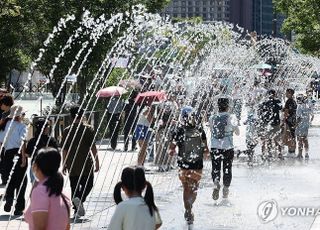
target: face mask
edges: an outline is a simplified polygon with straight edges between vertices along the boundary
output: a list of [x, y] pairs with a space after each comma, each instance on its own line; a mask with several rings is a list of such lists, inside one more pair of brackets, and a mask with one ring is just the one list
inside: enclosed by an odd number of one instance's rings
[[36, 181], [39, 182], [39, 180], [36, 175], [34, 168], [35, 167], [33, 164], [32, 169], [32, 173]]

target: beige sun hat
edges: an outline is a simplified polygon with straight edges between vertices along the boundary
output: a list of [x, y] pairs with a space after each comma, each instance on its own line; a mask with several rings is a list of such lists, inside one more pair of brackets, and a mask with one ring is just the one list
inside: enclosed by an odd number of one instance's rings
[[8, 117], [8, 118], [12, 118], [22, 116], [23, 110], [22, 106], [17, 105], [13, 105], [13, 107], [12, 105], [10, 109], [10, 113]]

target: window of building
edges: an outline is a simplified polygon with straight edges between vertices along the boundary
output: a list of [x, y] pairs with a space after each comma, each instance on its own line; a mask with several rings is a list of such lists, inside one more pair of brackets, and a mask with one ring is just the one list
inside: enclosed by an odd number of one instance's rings
[[206, 12], [207, 10], [207, 8], [205, 7], [203, 7], [203, 12]]

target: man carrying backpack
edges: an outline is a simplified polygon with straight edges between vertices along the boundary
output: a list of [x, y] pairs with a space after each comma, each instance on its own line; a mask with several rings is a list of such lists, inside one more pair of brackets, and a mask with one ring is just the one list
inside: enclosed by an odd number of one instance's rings
[[236, 121], [231, 115], [228, 111], [229, 107], [229, 98], [218, 98], [218, 113], [210, 117], [209, 121], [211, 133], [211, 148], [212, 170], [212, 176], [214, 187], [212, 197], [215, 201], [219, 199], [220, 184], [221, 170], [221, 162], [223, 169], [223, 198], [228, 198], [229, 191], [229, 187], [231, 183], [232, 177], [232, 164], [234, 156], [233, 133], [239, 136], [239, 129]]
[[202, 174], [203, 164], [203, 160], [204, 154], [207, 158], [209, 155], [209, 151], [207, 145], [206, 139], [206, 135], [203, 129], [202, 125], [197, 122], [194, 111], [192, 107], [187, 106], [181, 110], [180, 119], [177, 126], [171, 131], [171, 143], [169, 148], [170, 150], [169, 155], [174, 155], [176, 146], [178, 147], [178, 165], [180, 169], [179, 172], [179, 179], [181, 180], [183, 187], [183, 198], [185, 210], [184, 216], [186, 221], [188, 225], [193, 225], [194, 217], [192, 211], [192, 206], [195, 201], [197, 195], [197, 191]]

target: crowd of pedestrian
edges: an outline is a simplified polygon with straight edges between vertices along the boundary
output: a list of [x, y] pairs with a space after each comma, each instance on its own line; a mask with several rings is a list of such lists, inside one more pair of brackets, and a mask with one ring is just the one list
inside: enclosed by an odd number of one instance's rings
[[[222, 86], [211, 86], [212, 90], [208, 92], [197, 92], [187, 98], [187, 91], [180, 85], [166, 94], [167, 98], [159, 103], [150, 102], [137, 104], [138, 91], [133, 90], [126, 102], [119, 96], [109, 97], [106, 108], [110, 145], [113, 150], [117, 149], [119, 132], [124, 134], [124, 151], [128, 151], [131, 138], [131, 152], [139, 146], [136, 167], [123, 168], [121, 180], [114, 189], [114, 199], [117, 205], [116, 210], [110, 222], [109, 229], [158, 229], [162, 223], [155, 201], [152, 187], [145, 177], [145, 164], [147, 157], [153, 156], [154, 163], [163, 171], [178, 167], [178, 174], [183, 190], [184, 218], [190, 227], [194, 221], [193, 207], [196, 200], [205, 160], [211, 160], [212, 170], [212, 197], [215, 201], [219, 199], [221, 189], [223, 199], [228, 199], [230, 186], [232, 181], [232, 167], [235, 154], [245, 153], [251, 166], [257, 153], [257, 147], [261, 146], [261, 158], [265, 160], [277, 158], [281, 160], [286, 156], [309, 159], [308, 131], [313, 118], [314, 104], [310, 97], [301, 94], [295, 95], [295, 91], [289, 87], [284, 93], [286, 98], [285, 102], [278, 90], [263, 87], [259, 82], [255, 82], [249, 91], [250, 95], [246, 98], [239, 96], [240, 85], [229, 92]], [[34, 137], [27, 139], [27, 125], [23, 122], [24, 110], [21, 106], [15, 104], [11, 95], [5, 93], [0, 99], [2, 113], [0, 123], [1, 160], [0, 169], [2, 184], [6, 186], [4, 211], [11, 212], [11, 207], [15, 205], [14, 215], [22, 215], [26, 205], [25, 194], [27, 183], [27, 175], [28, 158], [31, 158], [30, 178], [32, 185], [31, 199], [25, 212], [25, 218], [31, 229], [37, 229], [47, 225], [46, 229], [68, 229], [68, 219], [71, 215], [71, 203], [74, 210], [74, 217], [79, 218], [85, 215], [84, 204], [94, 185], [94, 172], [99, 172], [100, 166], [97, 148], [95, 144], [96, 130], [84, 121], [85, 111], [78, 106], [70, 107], [71, 124], [64, 129], [60, 143], [50, 134], [50, 120], [38, 119], [34, 124]], [[246, 125], [246, 151], [236, 151], [233, 139], [234, 134], [239, 135], [244, 110], [248, 118], [242, 123]], [[68, 174], [71, 190], [70, 200], [63, 192], [63, 175]], [[121, 191], [125, 193], [126, 199], [121, 195]], [[62, 165], [62, 174], [58, 171]], [[223, 93], [219, 91], [222, 87]]]

